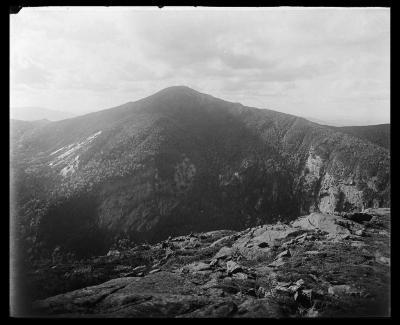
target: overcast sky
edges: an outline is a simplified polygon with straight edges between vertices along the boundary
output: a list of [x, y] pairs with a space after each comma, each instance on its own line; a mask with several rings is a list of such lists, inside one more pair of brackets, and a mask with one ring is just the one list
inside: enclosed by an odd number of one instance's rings
[[10, 62], [11, 106], [38, 106], [78, 114], [104, 109], [140, 99], [166, 87], [174, 85], [185, 85], [223, 99], [261, 108], [265, 108], [326, 121], [339, 121], [348, 125], [390, 123], [390, 10], [385, 8], [363, 9], [290, 9], [286, 8], [268, 9], [201, 9], [189, 8], [185, 10], [149, 8], [53, 8], [25, 8], [10, 17]]

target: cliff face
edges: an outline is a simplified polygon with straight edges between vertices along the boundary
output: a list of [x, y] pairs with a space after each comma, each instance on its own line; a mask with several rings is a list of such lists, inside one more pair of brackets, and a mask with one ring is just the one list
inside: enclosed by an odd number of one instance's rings
[[[262, 110], [220, 100], [184, 87], [171, 87], [147, 98], [115, 108], [63, 121], [47, 123], [35, 128], [21, 126], [12, 138], [12, 183], [14, 198], [14, 213], [21, 236], [28, 239], [30, 249], [40, 252], [51, 251], [56, 245], [81, 255], [88, 252], [76, 248], [87, 241], [88, 234], [94, 238], [100, 238], [102, 250], [118, 236], [125, 236], [135, 241], [156, 241], [172, 235], [226, 228], [238, 229], [279, 219], [292, 219], [309, 212], [359, 211], [368, 207], [389, 206], [389, 166], [390, 156], [388, 150], [297, 117], [268, 110]], [[63, 219], [71, 220], [63, 231], [64, 241], [53, 235]], [[81, 211], [72, 206], [92, 207]], [[90, 252], [96, 252], [96, 246]]]

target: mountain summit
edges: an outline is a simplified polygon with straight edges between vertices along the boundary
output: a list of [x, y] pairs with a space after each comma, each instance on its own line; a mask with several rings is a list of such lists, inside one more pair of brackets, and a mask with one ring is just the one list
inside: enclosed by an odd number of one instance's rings
[[175, 86], [171, 86], [163, 89], [154, 94], [154, 96], [161, 95], [185, 95], [183, 94], [192, 95], [196, 95], [203, 94], [187, 86], [181, 85], [177, 85]]
[[276, 220], [291, 220], [310, 212], [339, 213], [345, 211], [360, 211], [369, 207], [390, 206], [389, 151], [372, 143], [295, 116], [264, 109], [250, 108], [206, 95], [184, 86], [173, 86], [160, 91], [146, 98], [109, 109], [61, 121], [36, 124], [34, 128], [19, 122], [12, 138], [12, 176], [15, 201], [13, 213], [17, 221], [18, 231], [33, 256], [50, 254], [56, 247], [80, 255], [104, 253], [115, 240], [122, 237], [138, 242], [163, 240], [169, 236], [224, 228], [236, 230]]

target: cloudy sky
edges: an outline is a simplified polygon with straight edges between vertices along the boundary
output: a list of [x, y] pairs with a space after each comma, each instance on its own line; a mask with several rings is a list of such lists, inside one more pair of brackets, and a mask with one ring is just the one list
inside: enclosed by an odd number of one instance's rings
[[139, 99], [171, 85], [185, 85], [223, 99], [261, 108], [267, 108], [320, 120], [349, 125], [388, 123], [390, 118], [390, 10], [385, 8], [347, 9], [298, 9], [294, 8], [258, 9], [199, 9], [117, 8], [54, 8], [25, 8], [10, 17], [10, 96], [11, 106], [38, 106], [78, 114], [104, 109]]

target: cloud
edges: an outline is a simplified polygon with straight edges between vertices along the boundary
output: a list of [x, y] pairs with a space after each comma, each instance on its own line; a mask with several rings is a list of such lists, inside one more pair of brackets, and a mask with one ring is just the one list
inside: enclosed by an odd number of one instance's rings
[[[77, 115], [80, 109], [96, 110], [104, 107], [104, 103], [116, 105], [148, 95], [164, 87], [176, 84], [184, 84], [226, 99], [253, 106], [273, 107], [282, 111], [310, 116], [335, 114], [335, 105], [345, 106], [361, 116], [365, 114], [366, 100], [374, 101], [377, 110], [388, 110], [387, 104], [379, 104], [388, 100], [390, 84], [390, 11], [386, 9], [243, 9], [239, 10], [205, 9], [177, 10], [169, 9], [105, 8], [25, 8], [17, 15], [11, 16], [11, 57], [10, 68], [12, 83], [11, 98], [19, 105], [42, 106], [41, 99], [63, 110], [74, 109]], [[80, 95], [70, 99], [72, 93]], [[343, 113], [338, 107], [337, 114]], [[42, 89], [47, 89], [45, 97]]]
[[30, 62], [25, 62], [22, 64], [18, 64], [12, 72], [10, 77], [12, 85], [22, 85], [30, 87], [35, 87], [42, 88], [47, 87], [49, 83], [51, 78], [51, 73], [41, 66], [37, 64]]

